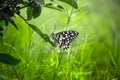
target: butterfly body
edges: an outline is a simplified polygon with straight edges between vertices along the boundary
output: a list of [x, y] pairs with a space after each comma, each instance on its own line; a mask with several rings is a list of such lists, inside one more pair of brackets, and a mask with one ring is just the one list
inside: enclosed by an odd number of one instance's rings
[[65, 31], [57, 33], [56, 34], [52, 33], [52, 38], [54, 41], [55, 47], [58, 42], [59, 46], [59, 47], [65, 50], [67, 50], [70, 46], [71, 41], [77, 37], [79, 33], [75, 31], [71, 30], [67, 31]]

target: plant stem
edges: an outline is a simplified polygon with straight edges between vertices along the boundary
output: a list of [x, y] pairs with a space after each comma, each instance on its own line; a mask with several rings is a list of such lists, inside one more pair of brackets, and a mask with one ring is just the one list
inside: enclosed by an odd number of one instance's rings
[[14, 65], [13, 67], [12, 65], [13, 71], [14, 71], [16, 76], [18, 79], [19, 80], [20, 80], [17, 72]]

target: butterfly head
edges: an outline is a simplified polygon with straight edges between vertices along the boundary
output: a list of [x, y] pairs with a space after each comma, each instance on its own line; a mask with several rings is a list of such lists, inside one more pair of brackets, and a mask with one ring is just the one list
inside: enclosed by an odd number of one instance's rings
[[55, 34], [53, 33], [51, 33], [51, 36], [54, 41], [55, 38]]
[[51, 36], [54, 41], [54, 45], [56, 48], [57, 45], [56, 34], [52, 33], [51, 32]]

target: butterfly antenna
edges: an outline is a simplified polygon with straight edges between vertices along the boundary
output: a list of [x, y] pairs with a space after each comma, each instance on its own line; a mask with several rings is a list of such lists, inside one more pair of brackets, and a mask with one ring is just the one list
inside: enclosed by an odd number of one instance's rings
[[54, 31], [53, 29], [54, 33], [56, 29], [56, 25], [54, 25]]

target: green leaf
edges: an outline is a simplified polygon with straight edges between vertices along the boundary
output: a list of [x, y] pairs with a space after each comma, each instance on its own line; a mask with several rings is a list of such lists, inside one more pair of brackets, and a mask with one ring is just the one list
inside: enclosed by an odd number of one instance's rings
[[9, 54], [6, 54], [0, 53], [0, 62], [2, 62], [6, 64], [8, 64], [13, 66], [19, 63], [21, 61], [17, 59], [16, 59]]
[[60, 5], [52, 3], [47, 3], [49, 4], [45, 4], [45, 7], [53, 9], [64, 12], [66, 10]]
[[33, 10], [32, 12], [32, 7], [30, 5], [27, 9], [27, 19], [30, 20], [32, 19], [33, 12], [32, 14]]
[[50, 39], [48, 35], [41, 32], [39, 28], [32, 24], [28, 24], [30, 23], [27, 24], [37, 33], [45, 40], [43, 41], [49, 42], [53, 47], [54, 45], [54, 44]]
[[41, 32], [39, 28], [34, 25], [27, 22], [26, 19], [25, 20], [22, 16], [18, 15], [32, 28], [38, 35], [39, 33], [40, 37], [41, 37], [45, 40], [43, 41], [49, 42], [53, 47], [54, 45], [54, 44], [50, 39], [48, 35]]
[[76, 0], [58, 0], [64, 2], [68, 4], [77, 9], [78, 7]]
[[42, 8], [44, 1], [45, 0], [36, 0], [32, 1], [31, 5], [29, 5], [29, 7], [27, 9], [27, 19], [30, 20], [33, 18], [36, 18], [40, 16]]
[[9, 22], [18, 30], [17, 26], [13, 20], [11, 19], [9, 19]]
[[44, 0], [34, 0], [33, 3], [34, 4], [33, 7], [33, 18], [38, 18], [36, 17], [40, 16], [41, 12], [44, 2]]
[[41, 12], [41, 6], [34, 6], [33, 9], [33, 18], [38, 18], [36, 17], [40, 16]]

